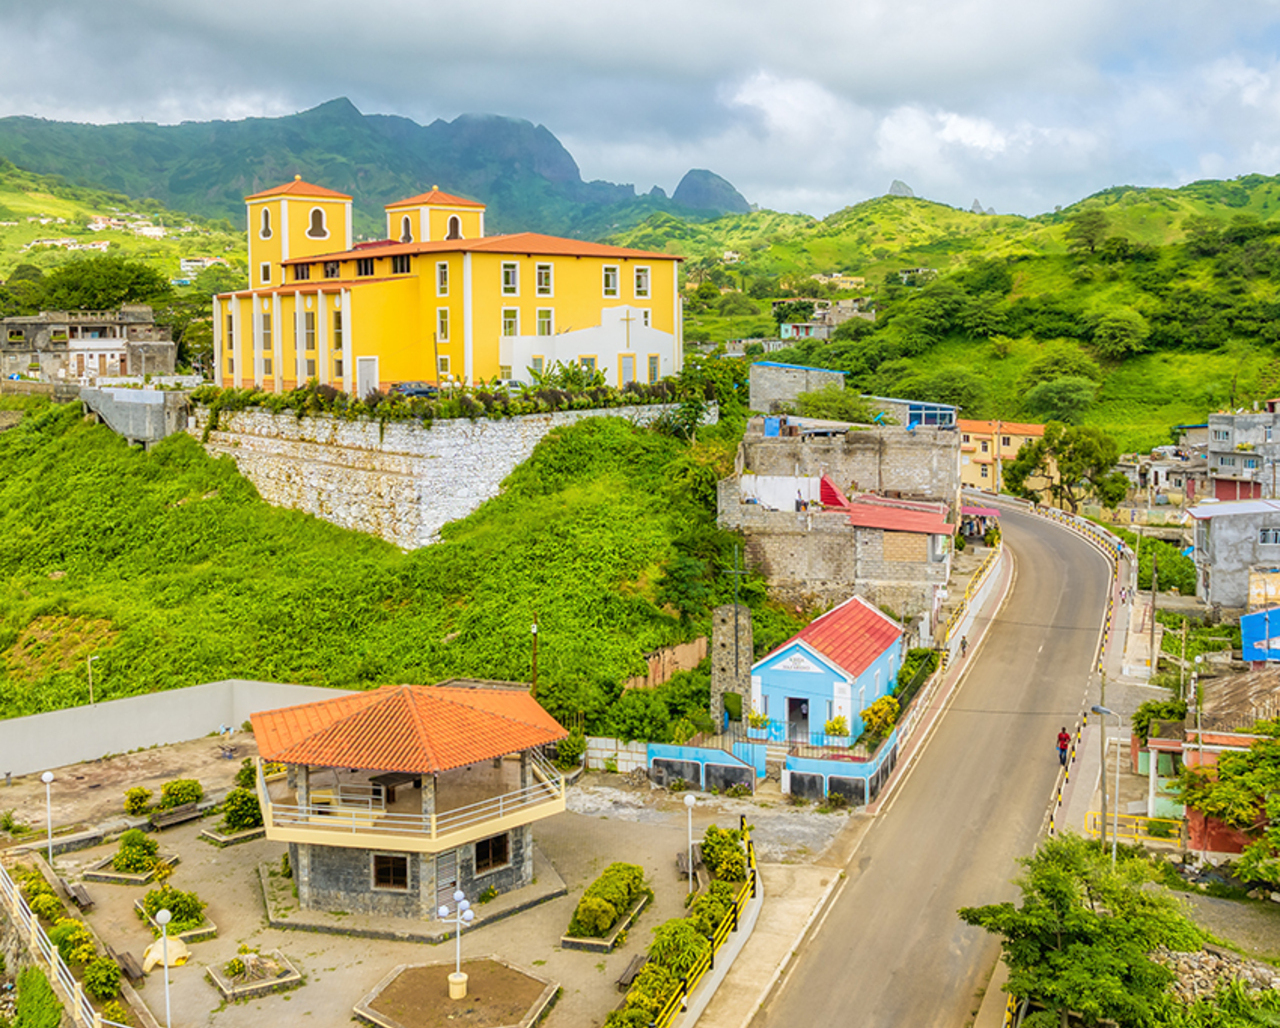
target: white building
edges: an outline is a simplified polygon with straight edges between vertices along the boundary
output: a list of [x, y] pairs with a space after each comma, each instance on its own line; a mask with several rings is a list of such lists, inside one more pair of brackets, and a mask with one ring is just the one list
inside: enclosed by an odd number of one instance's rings
[[540, 334], [503, 336], [500, 343], [500, 363], [507, 378], [532, 383], [531, 371], [549, 371], [557, 362], [563, 365], [578, 364], [602, 372], [608, 385], [621, 387], [632, 381], [652, 382], [679, 372], [681, 365], [681, 355], [675, 335], [650, 327], [648, 309], [621, 306], [601, 309], [601, 325], [552, 335], [550, 324], [537, 326]]

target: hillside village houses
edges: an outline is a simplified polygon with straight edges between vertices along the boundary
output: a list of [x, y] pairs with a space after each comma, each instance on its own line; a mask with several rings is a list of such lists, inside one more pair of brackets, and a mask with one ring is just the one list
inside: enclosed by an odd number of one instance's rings
[[612, 386], [655, 381], [679, 371], [682, 363], [678, 256], [527, 233], [486, 237], [483, 204], [436, 189], [385, 206], [388, 239], [353, 245], [351, 196], [297, 179], [247, 197], [250, 289], [214, 297], [214, 343], [222, 385], [283, 392], [312, 378], [361, 395], [399, 381], [480, 383], [494, 379], [526, 381], [560, 361], [599, 371]]

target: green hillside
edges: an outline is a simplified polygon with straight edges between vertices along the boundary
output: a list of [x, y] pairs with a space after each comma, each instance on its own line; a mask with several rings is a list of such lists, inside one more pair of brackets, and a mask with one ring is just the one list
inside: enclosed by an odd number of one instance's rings
[[[704, 703], [696, 679], [619, 702], [620, 682], [645, 668], [644, 652], [707, 631], [710, 604], [730, 593], [728, 538], [715, 531], [708, 490], [690, 488], [731, 458], [731, 447], [714, 433], [694, 446], [617, 419], [592, 419], [549, 435], [507, 481], [502, 495], [446, 529], [441, 544], [406, 554], [381, 541], [263, 503], [229, 459], [214, 461], [187, 435], [171, 437], [148, 453], [130, 448], [107, 428], [84, 424], [77, 406], [30, 405], [23, 423], [0, 434], [0, 716], [15, 716], [87, 702], [86, 657], [96, 653], [95, 690], [99, 700], [236, 677], [362, 688], [385, 683], [429, 683], [452, 675], [528, 680], [530, 623], [540, 620], [539, 697], [556, 715], [602, 729], [625, 717], [662, 737], [686, 705]], [[765, 606], [758, 579], [743, 587], [758, 616], [755, 638], [763, 646], [781, 640], [799, 622]]]
[[[180, 257], [224, 258], [240, 273], [245, 269], [245, 240], [243, 232], [234, 230], [229, 223], [173, 211], [154, 200], [132, 200], [120, 194], [74, 185], [58, 177], [33, 174], [0, 159], [0, 280], [22, 263], [48, 270], [91, 251], [73, 251], [60, 246], [32, 246], [40, 239], [70, 239], [77, 243], [107, 242], [109, 252], [143, 262], [168, 278], [178, 278]], [[167, 229], [165, 239], [146, 238], [127, 228], [92, 231], [88, 226], [91, 216], [111, 217], [138, 227], [143, 221]]]

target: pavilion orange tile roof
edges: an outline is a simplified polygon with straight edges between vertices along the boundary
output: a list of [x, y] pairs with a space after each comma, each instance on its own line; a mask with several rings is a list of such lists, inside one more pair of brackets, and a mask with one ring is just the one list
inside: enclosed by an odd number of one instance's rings
[[350, 250], [290, 259], [280, 263], [287, 265], [347, 260], [365, 257], [380, 257], [435, 253], [467, 252], [494, 253], [506, 255], [556, 255], [585, 257], [626, 258], [679, 261], [684, 259], [674, 254], [626, 248], [598, 243], [544, 235], [539, 233], [524, 232], [507, 235], [487, 236], [480, 238], [401, 243], [389, 240], [364, 243]]
[[294, 180], [278, 186], [245, 197], [245, 201], [280, 195], [293, 195], [348, 200], [352, 199], [351, 195], [346, 194], [303, 181], [300, 176], [295, 176]]
[[903, 627], [859, 596], [854, 596], [829, 612], [819, 617], [773, 652], [779, 652], [799, 640], [853, 677], [860, 675], [882, 654], [903, 635]]
[[385, 686], [373, 691], [251, 714], [251, 722], [261, 758], [293, 764], [421, 774], [437, 773], [518, 752], [566, 738], [568, 734], [523, 687], [453, 681], [434, 686]]
[[387, 209], [409, 206], [437, 205], [478, 208], [484, 208], [486, 204], [442, 192], [437, 186], [433, 186], [430, 191], [386, 205]]

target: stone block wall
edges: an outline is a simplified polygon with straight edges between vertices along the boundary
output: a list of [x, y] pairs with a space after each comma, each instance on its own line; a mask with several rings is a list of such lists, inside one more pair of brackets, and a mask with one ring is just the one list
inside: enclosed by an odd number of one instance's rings
[[533, 876], [533, 853], [532, 826], [526, 825], [508, 832], [509, 862], [503, 867], [477, 875], [475, 868], [475, 844], [458, 848], [458, 885], [474, 905], [481, 892], [493, 887], [500, 894], [515, 890], [531, 883]]
[[799, 393], [817, 391], [831, 385], [844, 390], [844, 373], [836, 370], [771, 365], [767, 363], [752, 363], [749, 374], [749, 404], [751, 410], [768, 413], [778, 410], [780, 405], [795, 401]]
[[[424, 919], [430, 918], [435, 908], [434, 855], [408, 853], [409, 886], [406, 891], [372, 889], [372, 853], [382, 851], [334, 846], [290, 844], [291, 861], [299, 888], [299, 903], [305, 909]], [[384, 852], [396, 852], [390, 844]]]
[[738, 470], [766, 476], [829, 476], [846, 495], [868, 492], [897, 497], [945, 502], [958, 508], [960, 487], [960, 435], [953, 430], [919, 427], [912, 431], [895, 426], [853, 431], [830, 437], [788, 437], [766, 438], [758, 426], [751, 427], [740, 447]]
[[743, 698], [742, 712], [744, 719], [751, 703], [751, 669], [753, 662], [753, 628], [750, 608], [741, 604], [737, 605], [735, 619], [735, 604], [728, 604], [716, 608], [713, 613], [710, 703], [710, 715], [717, 728], [723, 723], [724, 711], [723, 697], [725, 693], [736, 693]]
[[[670, 407], [666, 405], [644, 405], [596, 410], [567, 411], [497, 420], [449, 419], [427, 426], [406, 422], [347, 421], [327, 415], [299, 419], [289, 411], [278, 415], [259, 410], [222, 412], [218, 430], [210, 432], [205, 447], [213, 456], [229, 455], [266, 501], [277, 506], [301, 510], [350, 529], [376, 535], [407, 550], [433, 543], [443, 524], [466, 516], [499, 492], [500, 484], [549, 431], [593, 416], [621, 417], [640, 425], [651, 423]], [[199, 439], [208, 423], [208, 410], [196, 409], [188, 430]]]

